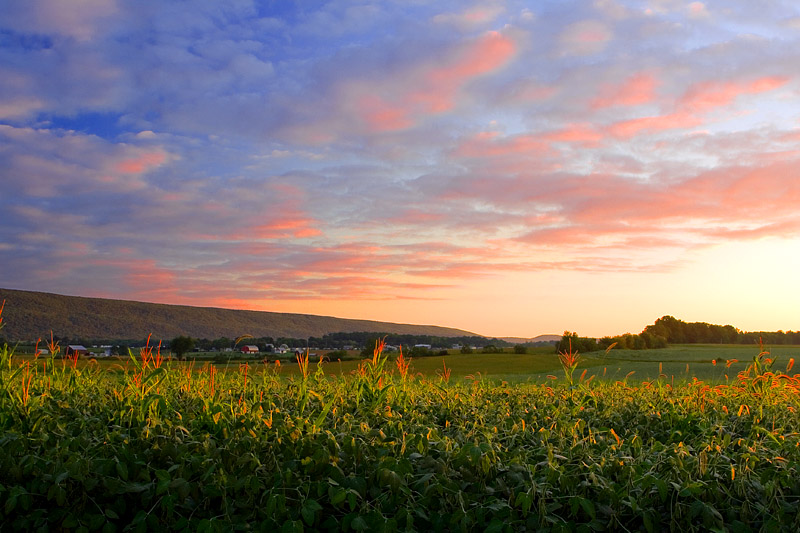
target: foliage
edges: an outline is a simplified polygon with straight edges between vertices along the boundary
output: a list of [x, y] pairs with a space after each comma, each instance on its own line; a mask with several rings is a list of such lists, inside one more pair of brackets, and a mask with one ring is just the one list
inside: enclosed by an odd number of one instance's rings
[[627, 333], [626, 334], [612, 337], [604, 337], [598, 342], [598, 346], [603, 349], [627, 349], [632, 350], [659, 349], [667, 347], [667, 342], [665, 338], [646, 331], [638, 335]]
[[187, 352], [191, 351], [194, 347], [195, 343], [194, 339], [188, 336], [178, 336], [171, 340], [169, 344], [170, 350], [175, 353], [178, 359], [182, 360]]
[[411, 357], [419, 358], [424, 357], [428, 357], [434, 355], [428, 347], [419, 345], [414, 345], [411, 349], [410, 353]]
[[571, 387], [574, 383], [573, 373], [576, 370], [580, 359], [578, 351], [573, 349], [571, 336], [568, 339], [568, 348], [559, 352], [559, 360], [565, 375], [566, 384]]
[[564, 331], [561, 339], [556, 346], [556, 353], [561, 353], [574, 350], [578, 352], [589, 352], [598, 350], [599, 346], [596, 340], [592, 338], [581, 337], [575, 332]]
[[429, 345], [433, 348], [446, 349], [456, 344], [482, 347], [489, 344], [506, 346], [510, 343], [497, 339], [490, 339], [478, 336], [440, 336], [430, 335], [400, 334], [388, 332], [377, 333], [373, 332], [339, 332], [326, 334], [320, 338], [309, 338], [309, 344], [322, 347], [331, 347], [340, 348], [347, 345], [363, 347], [363, 357], [370, 357], [372, 348], [376, 339], [383, 339], [387, 345], [393, 345], [414, 346], [420, 344]]
[[[4, 338], [0, 337], [0, 369], [6, 368], [11, 369], [12, 367], [13, 358], [15, 349], [9, 346]], [[3, 315], [3, 311], [5, 307], [5, 301], [4, 299], [1, 305], [0, 303], [0, 330], [2, 330], [5, 325]]]
[[793, 359], [781, 370], [764, 347], [730, 384], [713, 386], [698, 380], [679, 385], [661, 378], [639, 383], [600, 381], [569, 387], [578, 359], [574, 349], [563, 352], [565, 377], [542, 384], [495, 384], [478, 376], [455, 380], [445, 359], [436, 378], [419, 378], [401, 353], [391, 364], [378, 343], [352, 376], [325, 375], [322, 365], [301, 354], [293, 377], [281, 377], [281, 366], [236, 365], [223, 372], [213, 365], [163, 361], [152, 344], [109, 372], [98, 366], [51, 359], [17, 360], [0, 370], [0, 531], [39, 530], [139, 531], [154, 530], [217, 530], [532, 531], [797, 530], [800, 526], [800, 480], [795, 469], [800, 460], [800, 374], [791, 375]]
[[688, 323], [667, 315], [656, 320], [654, 324], [647, 326], [642, 333], [649, 333], [655, 336], [663, 338], [669, 343], [685, 344], [683, 343], [746, 344], [753, 345], [763, 341], [770, 344], [800, 344], [800, 331], [754, 332], [743, 332], [730, 325], [721, 326], [702, 322], [692, 322]]

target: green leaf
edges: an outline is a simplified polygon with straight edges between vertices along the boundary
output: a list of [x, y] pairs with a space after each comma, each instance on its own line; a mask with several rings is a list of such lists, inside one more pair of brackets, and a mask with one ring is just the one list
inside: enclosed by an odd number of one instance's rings
[[485, 531], [487, 533], [498, 533], [503, 531], [504, 526], [504, 522], [497, 519], [493, 519], [486, 528]]
[[281, 533], [301, 533], [305, 530], [301, 521], [286, 521], [281, 528]]
[[361, 516], [356, 516], [352, 521], [350, 525], [354, 530], [359, 531], [365, 531], [370, 528], [365, 519]]
[[581, 507], [591, 518], [593, 521], [596, 517], [596, 511], [595, 506], [593, 502], [585, 498], [580, 498], [579, 501]]
[[328, 490], [329, 499], [333, 505], [338, 505], [345, 501], [347, 496], [347, 492], [344, 488], [338, 487], [329, 487]]
[[301, 514], [306, 523], [310, 526], [314, 524], [317, 513], [322, 510], [322, 506], [314, 499], [306, 499], [303, 503], [301, 510]]
[[117, 473], [123, 481], [128, 481], [128, 475], [129, 477], [127, 465], [123, 462], [117, 461], [116, 464], [116, 471]]

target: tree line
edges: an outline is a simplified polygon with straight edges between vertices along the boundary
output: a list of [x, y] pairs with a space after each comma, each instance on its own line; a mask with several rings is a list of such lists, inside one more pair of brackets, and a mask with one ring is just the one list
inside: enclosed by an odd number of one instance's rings
[[360, 349], [372, 349], [377, 339], [385, 339], [386, 344], [396, 346], [412, 347], [416, 345], [430, 345], [432, 349], [445, 349], [450, 348], [454, 345], [467, 346], [474, 346], [480, 348], [490, 345], [502, 347], [510, 346], [511, 344], [500, 339], [475, 336], [442, 337], [425, 335], [401, 334], [366, 332], [342, 332], [327, 334], [320, 338], [312, 337], [308, 339], [309, 345], [327, 349], [341, 349], [347, 346]]
[[652, 325], [646, 327], [644, 331], [651, 334], [662, 337], [669, 343], [674, 344], [708, 343], [717, 344], [756, 344], [762, 341], [766, 344], [777, 345], [800, 344], [800, 331], [752, 332], [742, 331], [730, 325], [718, 325], [701, 322], [685, 322], [668, 315], [660, 318]]
[[600, 339], [581, 337], [575, 332], [565, 331], [556, 346], [556, 352], [565, 352], [571, 347], [573, 351], [586, 352], [611, 349], [630, 349], [635, 350], [664, 348], [671, 344], [757, 344], [761, 342], [770, 345], [800, 345], [800, 331], [754, 332], [744, 332], [730, 325], [717, 325], [704, 322], [686, 322], [667, 315], [658, 319], [651, 325], [646, 326], [640, 334], [627, 333], [622, 335], [604, 337]]

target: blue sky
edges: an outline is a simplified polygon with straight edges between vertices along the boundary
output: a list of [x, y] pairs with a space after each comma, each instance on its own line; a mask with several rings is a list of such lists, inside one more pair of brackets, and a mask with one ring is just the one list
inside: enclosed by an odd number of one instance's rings
[[663, 314], [749, 329], [799, 329], [800, 261], [800, 104], [799, 91], [800, 9], [792, 2], [597, 1], [593, 2], [193, 2], [49, 1], [9, 2], [0, 21], [0, 287], [170, 303], [297, 312], [460, 327], [483, 334], [528, 336], [574, 329], [587, 336], [637, 332]]

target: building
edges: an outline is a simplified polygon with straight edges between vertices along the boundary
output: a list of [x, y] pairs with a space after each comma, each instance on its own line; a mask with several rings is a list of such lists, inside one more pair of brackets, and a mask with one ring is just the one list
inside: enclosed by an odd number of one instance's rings
[[65, 355], [68, 356], [78, 355], [79, 356], [86, 356], [90, 355], [88, 349], [81, 345], [68, 345], [65, 351]]
[[246, 345], [241, 348], [241, 353], [246, 354], [257, 354], [259, 353], [259, 349], [257, 346], [253, 345]]

